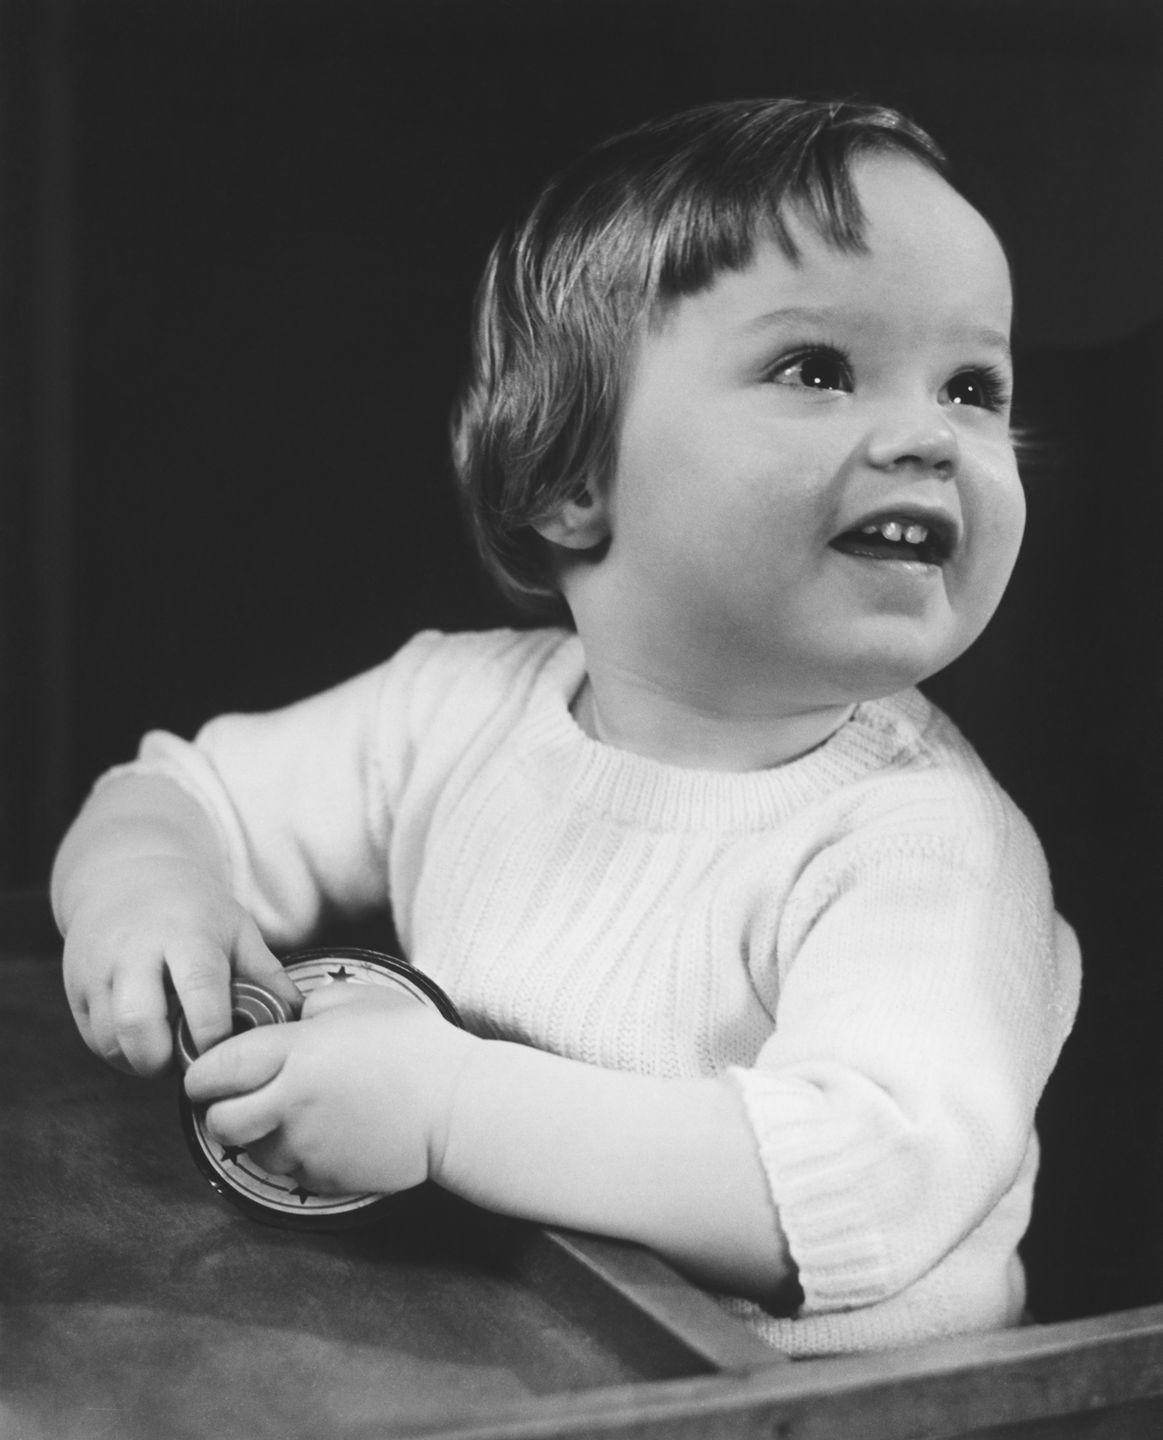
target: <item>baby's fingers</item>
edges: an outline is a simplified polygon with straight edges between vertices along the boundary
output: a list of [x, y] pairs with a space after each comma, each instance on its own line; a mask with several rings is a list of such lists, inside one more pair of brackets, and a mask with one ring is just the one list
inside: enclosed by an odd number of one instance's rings
[[[187, 1094], [193, 1103], [200, 1104], [236, 1098], [250, 1100], [280, 1074], [291, 1042], [288, 1033], [294, 1026], [273, 1025], [257, 1027], [215, 1046], [195, 1060], [186, 1073], [184, 1083]], [[267, 1129], [256, 1133], [265, 1134], [274, 1126], [268, 1124]]]
[[193, 936], [169, 942], [166, 952], [166, 963], [195, 1048], [201, 1054], [232, 1033], [232, 1008], [230, 987], [231, 971], [230, 959], [221, 944], [209, 937]]
[[[107, 958], [78, 928], [65, 938], [63, 962], [63, 975], [65, 992], [75, 1022], [84, 1042], [93, 1053], [117, 1068], [130, 1072], [132, 1067], [123, 1055], [117, 1033], [117, 1021], [113, 1006], [112, 987], [118, 960], [124, 957], [120, 949]], [[151, 968], [160, 985], [160, 962]]]
[[250, 980], [272, 991], [290, 1005], [297, 1015], [302, 999], [301, 994], [279, 961], [266, 945], [256, 924], [248, 916], [238, 934], [235, 946], [235, 972], [238, 978]]
[[66, 993], [78, 1030], [89, 1049], [112, 1066], [130, 1073], [153, 1075], [164, 1069], [170, 1055], [171, 1043], [160, 955], [152, 955], [147, 948], [127, 963], [134, 950], [131, 945], [119, 946], [107, 959], [94, 946], [87, 951], [71, 944], [72, 937], [66, 940], [64, 975]]
[[103, 990], [94, 993], [83, 1009], [74, 1011], [79, 1031], [85, 1043], [91, 1051], [111, 1066], [127, 1073], [135, 1073], [133, 1067], [124, 1055], [117, 1037], [110, 992]]
[[113, 1046], [103, 1052], [108, 1062], [143, 1076], [157, 1075], [166, 1067], [172, 1052], [172, 1040], [166, 998], [157, 967], [147, 969], [132, 969], [117, 971], [109, 997], [108, 1016], [102, 1028], [112, 1029]]
[[[277, 1130], [244, 1143], [248, 1156], [269, 1173], [299, 1177], [302, 1173], [300, 1157], [287, 1143], [281, 1131]], [[240, 1141], [228, 1141], [227, 1144], [244, 1144]]]
[[281, 1069], [285, 1051], [279, 1032], [285, 1027], [273, 1027], [250, 1032], [216, 1048], [187, 1071], [186, 1088], [191, 1100], [200, 1103], [209, 1101], [206, 1117], [207, 1128], [222, 1144], [251, 1148], [256, 1142], [277, 1132], [284, 1118], [273, 1083]]

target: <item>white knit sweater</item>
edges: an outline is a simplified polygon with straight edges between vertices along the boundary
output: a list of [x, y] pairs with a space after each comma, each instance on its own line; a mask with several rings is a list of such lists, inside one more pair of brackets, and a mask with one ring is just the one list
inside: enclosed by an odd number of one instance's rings
[[680, 1078], [729, 1072], [738, 1085], [806, 1299], [795, 1318], [771, 1318], [742, 1300], [735, 1305], [775, 1344], [796, 1356], [863, 1349], [1015, 1323], [1025, 1291], [1016, 1246], [1027, 1225], [1037, 1160], [1033, 1110], [1073, 1019], [1079, 984], [1077, 947], [1055, 914], [1043, 856], [1031, 829], [947, 719], [915, 691], [863, 705], [825, 745], [779, 768], [747, 774], [682, 769], [616, 750], [587, 738], [568, 711], [585, 671], [579, 640], [559, 631], [418, 636], [385, 665], [279, 713], [217, 718], [190, 744], [158, 731], [145, 737], [137, 766], [169, 774], [203, 802], [217, 823], [239, 895], [274, 946], [301, 943], [333, 907], [349, 915], [390, 904], [407, 956], [448, 991], [472, 1029], [602, 1066]]

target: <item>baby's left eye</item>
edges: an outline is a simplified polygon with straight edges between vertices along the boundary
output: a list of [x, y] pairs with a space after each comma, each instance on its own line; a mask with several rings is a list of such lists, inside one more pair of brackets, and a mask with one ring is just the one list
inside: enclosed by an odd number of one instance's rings
[[1002, 410], [1008, 401], [1008, 387], [1001, 376], [982, 370], [968, 370], [958, 374], [946, 385], [944, 394], [949, 403], [993, 410]]

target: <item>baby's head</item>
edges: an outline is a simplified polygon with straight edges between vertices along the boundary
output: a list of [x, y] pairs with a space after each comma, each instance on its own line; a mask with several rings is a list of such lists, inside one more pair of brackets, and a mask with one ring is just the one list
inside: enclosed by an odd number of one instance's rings
[[628, 363], [643, 326], [670, 303], [705, 290], [722, 274], [748, 265], [759, 237], [773, 238], [788, 259], [798, 257], [791, 211], [841, 252], [862, 248], [864, 220], [851, 178], [855, 162], [872, 154], [904, 157], [942, 176], [945, 158], [929, 136], [895, 111], [871, 105], [778, 99], [713, 103], [633, 130], [599, 146], [549, 183], [527, 217], [502, 235], [491, 254], [478, 295], [473, 369], [454, 423], [454, 453], [462, 500], [483, 561], [508, 597], [542, 617], [564, 618], [550, 547], [536, 528], [583, 492], [601, 493], [611, 480]]

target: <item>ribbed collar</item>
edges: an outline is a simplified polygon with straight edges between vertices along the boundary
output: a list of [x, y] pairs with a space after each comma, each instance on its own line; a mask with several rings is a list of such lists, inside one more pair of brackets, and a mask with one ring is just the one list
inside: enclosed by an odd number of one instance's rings
[[540, 664], [522, 731], [522, 750], [552, 766], [556, 786], [574, 801], [624, 823], [651, 829], [742, 831], [770, 827], [838, 789], [876, 772], [904, 765], [924, 748], [923, 733], [933, 712], [929, 703], [916, 689], [858, 705], [850, 719], [822, 744], [799, 758], [769, 769], [741, 773], [682, 767], [634, 754], [590, 738], [575, 722], [569, 707], [586, 673], [581, 641], [571, 632], [542, 632]]

